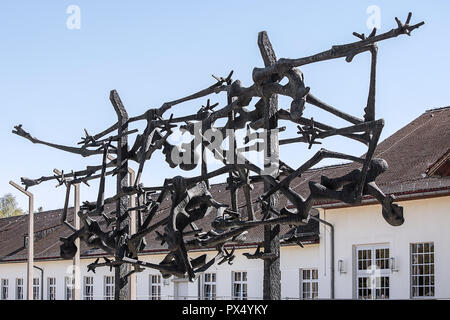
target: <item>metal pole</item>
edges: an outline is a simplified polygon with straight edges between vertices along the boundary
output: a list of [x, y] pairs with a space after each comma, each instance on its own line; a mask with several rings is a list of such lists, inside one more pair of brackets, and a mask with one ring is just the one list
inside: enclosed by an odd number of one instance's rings
[[29, 208], [28, 231], [28, 251], [27, 272], [27, 300], [33, 300], [33, 276], [34, 254], [34, 198], [33, 194], [12, 181], [9, 181], [10, 186], [11, 185], [21, 192], [28, 196], [29, 200]]
[[[122, 193], [122, 189], [128, 185], [127, 177], [128, 171], [128, 162], [127, 158], [128, 148], [128, 139], [127, 135], [122, 136], [122, 133], [128, 131], [128, 115], [124, 106], [116, 90], [112, 90], [110, 93], [110, 100], [118, 118], [118, 136], [120, 137], [117, 143], [117, 167], [121, 169], [117, 174], [116, 192], [118, 194]], [[129, 296], [129, 285], [126, 280], [126, 276], [128, 272], [128, 265], [122, 263], [122, 265], [115, 267], [115, 289], [114, 300], [127, 300]], [[117, 221], [120, 221], [123, 215], [125, 215], [128, 208], [128, 196], [121, 196], [116, 203], [116, 215]], [[129, 224], [129, 219], [125, 218], [121, 224], [116, 225], [116, 228], [121, 229], [127, 224]]]
[[[74, 284], [72, 300], [81, 300], [81, 284], [80, 263], [80, 259], [81, 249], [80, 240], [81, 239], [77, 238], [74, 243], [78, 249], [73, 259], [73, 278]], [[80, 210], [80, 184], [74, 184], [74, 225], [75, 229], [78, 230], [80, 229], [80, 219], [78, 215], [78, 211]]]
[[[232, 152], [233, 159], [228, 159], [228, 161], [232, 160], [232, 164], [237, 164], [236, 143], [234, 127], [235, 115], [234, 109], [228, 114], [228, 120], [231, 125], [232, 130], [233, 130], [229, 137], [229, 151]], [[233, 185], [233, 173], [231, 170], [229, 173], [229, 182], [231, 202], [231, 209], [236, 212], [238, 211], [238, 191]], [[228, 95], [227, 100], [227, 104], [230, 105], [237, 98]]]
[[[129, 286], [129, 290], [128, 294], [129, 300], [136, 300], [136, 274], [132, 273], [128, 278]], [[129, 228], [130, 236], [136, 233], [136, 211], [134, 210], [129, 212], [130, 218], [130, 223]], [[132, 168], [128, 167], [129, 179], [129, 185], [132, 186], [135, 184], [136, 178], [135, 172]], [[136, 207], [136, 196], [132, 195], [130, 198], [129, 207]], [[114, 160], [115, 158], [108, 154], [107, 157], [110, 160]]]
[[[128, 280], [129, 284], [128, 296], [129, 300], [136, 300], [136, 274], [134, 273], [130, 275]], [[136, 233], [136, 211], [134, 210], [130, 212], [130, 223], [129, 228], [130, 236]], [[135, 175], [135, 171], [129, 167], [128, 166], [129, 178], [129, 184], [130, 186], [134, 185], [136, 179]], [[136, 197], [137, 196], [134, 195], [130, 196], [130, 202], [129, 206], [131, 207], [135, 207], [136, 205]], [[132, 266], [130, 265], [129, 265], [131, 270]]]
[[[280, 241], [279, 236], [280, 228], [279, 224], [274, 226], [264, 226], [264, 253], [269, 253], [273, 255], [273, 258], [264, 259], [263, 300], [281, 300], [281, 281], [280, 258]], [[270, 175], [274, 177], [278, 177], [279, 157], [279, 147], [278, 134], [272, 129], [276, 129], [278, 125], [277, 113], [278, 109], [278, 100], [276, 94], [269, 97], [263, 97], [266, 101], [264, 108], [264, 128], [266, 132], [266, 140], [264, 166], [270, 167], [273, 165], [277, 166], [275, 170], [270, 169]], [[258, 34], [258, 44], [264, 63], [266, 67], [276, 63], [277, 59], [267, 34], [264, 30]], [[279, 194], [275, 193], [270, 196], [268, 205], [274, 209], [278, 209], [279, 205]], [[270, 190], [271, 185], [264, 181], [264, 191]], [[266, 163], [268, 159], [275, 159], [276, 163]], [[270, 212], [266, 212], [269, 218], [274, 215]]]

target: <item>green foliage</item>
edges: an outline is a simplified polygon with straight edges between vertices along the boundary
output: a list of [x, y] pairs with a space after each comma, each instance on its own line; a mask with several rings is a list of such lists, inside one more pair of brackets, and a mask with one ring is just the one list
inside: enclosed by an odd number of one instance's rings
[[4, 196], [0, 198], [0, 218], [2, 218], [20, 215], [21, 215], [25, 213], [19, 208], [15, 198], [12, 194], [9, 193], [4, 195]]

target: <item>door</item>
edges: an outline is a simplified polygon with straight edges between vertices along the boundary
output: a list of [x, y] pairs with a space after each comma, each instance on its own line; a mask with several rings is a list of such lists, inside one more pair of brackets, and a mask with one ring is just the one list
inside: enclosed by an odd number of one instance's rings
[[355, 254], [355, 260], [356, 264], [355, 268], [356, 272], [356, 293], [355, 295], [357, 299], [389, 299], [390, 289], [390, 277], [391, 271], [389, 267], [389, 246], [385, 244], [383, 245], [369, 245], [356, 247]]
[[186, 280], [178, 280], [177, 278], [177, 281], [174, 281], [174, 299], [177, 300], [187, 300], [188, 298], [188, 281]]

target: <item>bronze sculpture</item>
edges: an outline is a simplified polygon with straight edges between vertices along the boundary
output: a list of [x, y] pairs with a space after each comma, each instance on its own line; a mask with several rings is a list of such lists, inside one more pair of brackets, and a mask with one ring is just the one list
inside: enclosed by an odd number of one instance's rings
[[[384, 160], [373, 157], [385, 121], [375, 119], [375, 87], [377, 52], [376, 42], [410, 33], [425, 23], [410, 25], [411, 12], [404, 23], [396, 18], [397, 28], [377, 36], [375, 28], [369, 36], [353, 33], [360, 40], [348, 44], [335, 46], [329, 50], [307, 57], [296, 59], [277, 59], [265, 31], [259, 34], [257, 41], [266, 67], [254, 69], [252, 74], [254, 83], [245, 88], [239, 80], [232, 80], [232, 70], [227, 77], [215, 77], [216, 83], [187, 97], [164, 103], [158, 108], [149, 109], [141, 115], [129, 118], [117, 92], [112, 89], [110, 97], [119, 121], [96, 135], [90, 135], [87, 130], [78, 147], [59, 145], [34, 138], [19, 125], [15, 127], [14, 133], [30, 141], [84, 156], [103, 154], [102, 163], [79, 171], [34, 179], [21, 178], [26, 188], [51, 180], [56, 180], [67, 189], [62, 221], [74, 234], [61, 240], [61, 257], [71, 259], [78, 249], [73, 242], [80, 237], [89, 247], [101, 248], [115, 259], [105, 257], [103, 262], [96, 261], [87, 268], [92, 271], [101, 266], [122, 269], [117, 283], [122, 287], [126, 285], [127, 276], [145, 267], [158, 269], [164, 277], [187, 275], [193, 281], [196, 273], [205, 271], [215, 263], [233, 262], [234, 248], [229, 252], [224, 245], [244, 240], [246, 231], [257, 226], [265, 226], [264, 252], [259, 245], [254, 255], [246, 254], [249, 259], [262, 258], [265, 264], [265, 297], [277, 297], [279, 290], [276, 279], [279, 275], [279, 230], [276, 226], [282, 224], [297, 226], [307, 223], [313, 203], [319, 199], [334, 199], [350, 204], [359, 204], [364, 195], [370, 195], [380, 202], [384, 219], [395, 227], [404, 222], [402, 208], [392, 202], [396, 199], [386, 195], [376, 186], [375, 178], [388, 168]], [[298, 68], [303, 65], [343, 57], [349, 63], [356, 55], [368, 51], [371, 55], [370, 87], [363, 118], [350, 115], [318, 99], [305, 84], [303, 73]], [[294, 143], [306, 143], [309, 149], [320, 140], [336, 134], [365, 144], [368, 148], [364, 157], [358, 157], [322, 149], [295, 171], [277, 157], [279, 145]], [[224, 165], [220, 168], [208, 173], [206, 163], [202, 160], [201, 175], [188, 178], [178, 176], [166, 179], [163, 186], [147, 187], [140, 182], [145, 163], [161, 148], [171, 169], [178, 166], [187, 172], [195, 169], [200, 161], [199, 146], [203, 155], [208, 148]], [[325, 158], [350, 160], [362, 166], [338, 178], [321, 177], [320, 182], [309, 181], [310, 195], [305, 199], [289, 186], [292, 181]], [[100, 179], [97, 201], [93, 203], [85, 202], [78, 213], [83, 224], [78, 231], [67, 222], [67, 205], [72, 183], [87, 183], [93, 179]], [[177, 118], [164, 116], [174, 105], [223, 92], [227, 93], [227, 104], [221, 108], [207, 100], [206, 106], [202, 106], [197, 113]], [[139, 254], [145, 247], [145, 236], [156, 233], [156, 238], [167, 244], [169, 253], [161, 263], [153, 264], [139, 260]], [[315, 120], [302, 117], [308, 103], [351, 123], [347, 127], [335, 128]], [[215, 201], [209, 191], [209, 179], [227, 173], [227, 181], [231, 196], [231, 206]], [[253, 182], [264, 181], [264, 192], [257, 200], [263, 208], [263, 218], [258, 220], [254, 214], [250, 190]], [[298, 124], [298, 137], [279, 140], [278, 120]], [[260, 168], [246, 158], [242, 152], [251, 150], [265, 151], [268, 167]], [[175, 128], [189, 132], [193, 140], [178, 147], [167, 141]], [[247, 135], [244, 149], [237, 149], [233, 130], [244, 129], [265, 130]], [[108, 175], [117, 175], [117, 194], [110, 198], [104, 199], [105, 180]], [[206, 255], [193, 259], [189, 258], [189, 250], [216, 247], [217, 255], [207, 262]], [[152, 224], [161, 204], [170, 193], [171, 206], [168, 216]], [[137, 135], [132, 146], [128, 148], [128, 137], [139, 130], [129, 130], [128, 126], [137, 121], [146, 121], [145, 130]], [[128, 186], [126, 180], [128, 161], [135, 161], [139, 167], [134, 185]], [[138, 212], [138, 225], [136, 234], [129, 234], [128, 213], [134, 210]], [[210, 230], [202, 231], [194, 223], [212, 214], [216, 215]], [[243, 189], [246, 203], [247, 217], [237, 208], [237, 191]], [[289, 110], [278, 109], [277, 94], [292, 98]], [[279, 209], [279, 194], [284, 195], [294, 207]], [[103, 211], [106, 203], [117, 203], [115, 215], [108, 215]], [[231, 141], [229, 150], [223, 150], [217, 137]], [[128, 207], [128, 196], [137, 196], [137, 205], [133, 209]], [[227, 119], [225, 126], [215, 127], [214, 123], [220, 119]], [[99, 223], [102, 218], [110, 229], [103, 231]], [[251, 111], [247, 109], [254, 97], [258, 99]], [[295, 232], [289, 232], [289, 241], [295, 241]], [[108, 154], [115, 154], [117, 158], [108, 162]], [[135, 268], [130, 271], [123, 268], [127, 263]], [[288, 79], [285, 85], [279, 83], [284, 78]], [[164, 233], [158, 231], [158, 227], [164, 227]], [[109, 135], [117, 129], [117, 134]]]

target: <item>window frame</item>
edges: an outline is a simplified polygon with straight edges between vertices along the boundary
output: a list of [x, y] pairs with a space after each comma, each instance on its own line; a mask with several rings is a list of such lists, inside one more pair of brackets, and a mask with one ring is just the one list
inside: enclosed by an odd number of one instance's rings
[[64, 300], [73, 300], [73, 292], [74, 280], [73, 276], [65, 276], [64, 281]]
[[[153, 274], [149, 274], [149, 300], [161, 300], [162, 282], [161, 275]], [[156, 288], [156, 295], [154, 294], [153, 293], [153, 288]], [[157, 281], [153, 281], [153, 280], [155, 277]]]
[[[84, 276], [83, 279], [83, 300], [94, 300], [94, 277], [92, 276]], [[86, 289], [89, 288], [90, 288], [90, 292], [88, 295]], [[88, 281], [89, 278], [91, 280], [89, 284]]]
[[[248, 272], [246, 271], [232, 271], [232, 276], [231, 281], [232, 279], [232, 284], [231, 291], [232, 289], [231, 295], [231, 299], [234, 300], [248, 300]], [[235, 284], [239, 284], [241, 285], [241, 289], [240, 293], [241, 293], [239, 296], [235, 295]], [[241, 280], [235, 280], [235, 275], [240, 273], [241, 275]], [[243, 280], [243, 276], [245, 272], [245, 280]], [[245, 297], [244, 294], [244, 286], [245, 288]]]
[[[113, 275], [105, 275], [104, 278], [104, 285], [103, 300], [114, 300], [115, 284], [115, 276]], [[110, 295], [107, 295], [107, 288], [111, 288], [111, 292]], [[112, 280], [111, 283], [108, 283], [107, 279], [111, 279]]]
[[[41, 300], [41, 292], [40, 287], [41, 283], [40, 282], [40, 278], [33, 278], [33, 300]], [[37, 299], [36, 297], [37, 295]]]
[[[319, 289], [318, 268], [312, 267], [308, 268], [300, 268], [299, 271], [299, 299], [304, 300], [317, 300], [318, 298]], [[304, 297], [304, 293], [303, 286], [304, 283], [309, 283], [310, 285], [309, 293], [307, 298]], [[310, 279], [305, 279], [303, 276], [303, 271], [309, 271], [310, 275]], [[317, 288], [316, 295], [317, 296], [313, 297], [313, 283], [317, 284]], [[314, 272], [315, 273], [317, 277], [313, 279], [313, 277]]]
[[[1, 281], [1, 300], [8, 300], [9, 294], [9, 279], [7, 278], [2, 278]], [[5, 294], [6, 292], [6, 296]]]
[[[15, 293], [15, 299], [18, 300], [24, 300], [24, 279], [22, 278], [16, 278], [15, 285], [16, 290]], [[19, 294], [20, 292], [21, 296], [19, 298]], [[19, 279], [21, 283], [20, 285], [19, 283]], [[18, 290], [19, 288], [21, 289], [20, 291]]]
[[[435, 261], [436, 257], [435, 252], [436, 254], [436, 247], [434, 241], [423, 241], [419, 242], [411, 242], [409, 245], [410, 272], [409, 280], [410, 294], [410, 299], [421, 299], [419, 300], [428, 299], [436, 299], [436, 263]], [[432, 244], [433, 246], [432, 257], [433, 255], [433, 263], [431, 264], [433, 268], [433, 273], [429, 275], [433, 277], [433, 295], [431, 296], [414, 296], [413, 293], [414, 292], [413, 287], [413, 268], [415, 265], [419, 266], [423, 266], [424, 264], [425, 263], [419, 264], [413, 264], [413, 246], [420, 244]], [[430, 254], [429, 252], [426, 254]], [[425, 254], [425, 252], [422, 253]], [[419, 285], [418, 288], [420, 287]]]
[[[215, 272], [206, 272], [201, 274], [200, 279], [200, 299], [205, 300], [216, 300], [217, 298], [217, 273]], [[206, 286], [209, 286], [211, 293], [206, 294]], [[208, 281], [206, 280], [207, 276], [209, 276], [210, 280]]]
[[[56, 278], [54, 277], [47, 277], [47, 300], [56, 300]], [[51, 298], [53, 294], [53, 299], [51, 299]], [[53, 279], [53, 284], [51, 283]], [[53, 288], [53, 292], [51, 292], [52, 290]]]

